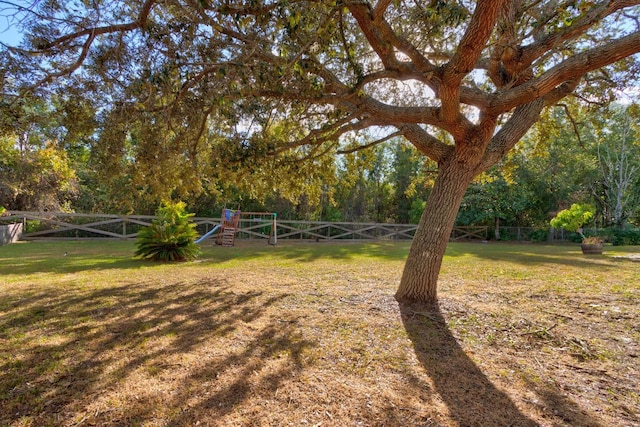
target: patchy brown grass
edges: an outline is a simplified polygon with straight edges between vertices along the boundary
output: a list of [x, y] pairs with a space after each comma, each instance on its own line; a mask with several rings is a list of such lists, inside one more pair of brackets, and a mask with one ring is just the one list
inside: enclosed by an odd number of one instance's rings
[[399, 306], [393, 298], [409, 244], [282, 244], [274, 248], [240, 242], [236, 248], [207, 247], [198, 262], [162, 265], [132, 260], [132, 243], [23, 243], [0, 248], [0, 426], [598, 426], [634, 426], [640, 424], [638, 345], [640, 338], [640, 263], [621, 257], [634, 253], [632, 247], [590, 258], [581, 256], [577, 246], [451, 244], [441, 275], [439, 306]]

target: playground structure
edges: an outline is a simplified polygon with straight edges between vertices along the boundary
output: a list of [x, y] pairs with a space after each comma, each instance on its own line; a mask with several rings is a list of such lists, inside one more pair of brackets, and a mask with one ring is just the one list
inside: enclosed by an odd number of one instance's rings
[[268, 243], [272, 245], [277, 244], [276, 213], [264, 212], [242, 212], [239, 210], [233, 211], [229, 209], [223, 209], [221, 217], [221, 223], [200, 237], [195, 243], [199, 244], [215, 234], [216, 236], [215, 244], [225, 247], [234, 246], [237, 233], [239, 229], [239, 224], [242, 216], [249, 217], [241, 220], [244, 222], [254, 222], [257, 223], [242, 230], [248, 232], [256, 233], [256, 229], [265, 228], [265, 220], [270, 218], [270, 230], [268, 239]]

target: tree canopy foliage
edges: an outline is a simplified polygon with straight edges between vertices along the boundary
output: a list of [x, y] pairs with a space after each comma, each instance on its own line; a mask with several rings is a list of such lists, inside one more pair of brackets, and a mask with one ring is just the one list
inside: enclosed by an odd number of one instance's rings
[[257, 193], [278, 190], [293, 197], [306, 192], [320, 198], [323, 178], [335, 166], [331, 154], [355, 152], [400, 135], [436, 164], [438, 172], [411, 250], [397, 297], [402, 300], [435, 301], [437, 277], [446, 243], [465, 191], [474, 178], [498, 163], [539, 119], [544, 109], [573, 94], [588, 102], [606, 102], [615, 88], [635, 80], [640, 43], [639, 0], [500, 0], [368, 1], [362, 0], [302, 1], [131, 0], [127, 1], [62, 2], [36, 1], [27, 7], [0, 1], [27, 34], [20, 48], [3, 48], [2, 109], [7, 112], [23, 97], [57, 97], [67, 104], [80, 93], [98, 117], [99, 141], [92, 149], [97, 168], [124, 188], [138, 188], [143, 193], [177, 193], [180, 198], [210, 188], [240, 187]]
[[[586, 205], [574, 204], [568, 209], [565, 209], [559, 212], [550, 222], [553, 227], [558, 228], [563, 228], [569, 231], [579, 231], [583, 225], [589, 221], [594, 216], [594, 207]], [[582, 234], [581, 230], [579, 234]]]

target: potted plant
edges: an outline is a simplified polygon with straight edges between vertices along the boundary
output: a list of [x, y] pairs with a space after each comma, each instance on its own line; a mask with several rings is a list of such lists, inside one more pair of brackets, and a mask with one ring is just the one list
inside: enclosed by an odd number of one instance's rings
[[583, 254], [602, 254], [604, 241], [599, 237], [595, 236], [586, 237], [583, 233], [582, 226], [590, 220], [594, 215], [595, 210], [591, 205], [583, 204], [572, 204], [571, 208], [560, 211], [550, 222], [551, 226], [555, 228], [562, 228], [568, 231], [579, 233], [582, 239], [581, 246]]
[[584, 254], [595, 254], [599, 255], [603, 253], [604, 242], [602, 238], [598, 236], [587, 236], [589, 237], [584, 237], [581, 243], [581, 249]]

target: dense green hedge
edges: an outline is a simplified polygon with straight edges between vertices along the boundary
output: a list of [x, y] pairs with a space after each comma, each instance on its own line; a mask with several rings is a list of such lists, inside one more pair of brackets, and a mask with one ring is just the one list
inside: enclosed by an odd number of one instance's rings
[[640, 245], [640, 229], [608, 229], [607, 234], [608, 239], [614, 246], [633, 245]]

